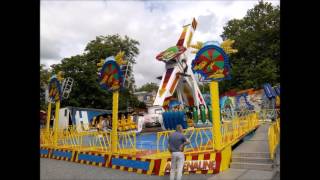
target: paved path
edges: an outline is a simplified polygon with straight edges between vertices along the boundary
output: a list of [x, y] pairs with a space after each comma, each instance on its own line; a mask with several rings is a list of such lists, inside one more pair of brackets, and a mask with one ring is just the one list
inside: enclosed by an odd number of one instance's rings
[[[214, 176], [208, 179], [211, 180], [280, 180], [279, 174], [278, 173], [276, 177], [275, 175], [275, 171], [263, 171], [259, 170], [239, 169], [235, 169], [231, 168]], [[264, 123], [266, 124], [261, 124], [260, 126], [253, 135], [252, 137], [241, 144], [235, 149], [234, 148], [233, 153], [254, 152], [264, 152], [269, 153], [268, 137], [267, 132], [268, 134], [269, 123]]]
[[[70, 162], [51, 159], [41, 158], [40, 163], [40, 179], [43, 180], [121, 180], [169, 180], [169, 176], [164, 176], [160, 177], [126, 172], [127, 171], [116, 170], [109, 168], [105, 168], [82, 164]], [[206, 175], [198, 174], [184, 175], [181, 180], [190, 180], [194, 179], [201, 180], [272, 180], [272, 172], [264, 171], [249, 170], [239, 169], [230, 169], [215, 175]]]
[[[106, 168], [88, 165], [77, 163], [72, 162], [62, 161], [52, 159], [40, 158], [40, 179], [43, 180], [121, 180], [169, 180], [169, 176], [153, 176], [124, 171], [119, 170], [115, 170], [111, 168]], [[194, 174], [192, 175], [184, 175], [182, 179], [185, 180], [190, 180], [194, 179], [201, 180], [205, 180], [214, 175], [210, 175]]]
[[268, 137], [268, 133], [269, 123], [264, 123], [266, 124], [261, 124], [252, 137], [244, 142], [245, 143], [240, 144], [237, 148], [233, 150], [234, 153], [249, 152], [262, 152], [269, 153]]
[[[273, 179], [274, 173], [271, 171], [250, 170], [246, 169], [235, 169], [231, 168], [227, 170], [209, 178], [207, 179], [210, 180], [275, 180], [277, 179]], [[278, 178], [277, 180], [279, 180]]]

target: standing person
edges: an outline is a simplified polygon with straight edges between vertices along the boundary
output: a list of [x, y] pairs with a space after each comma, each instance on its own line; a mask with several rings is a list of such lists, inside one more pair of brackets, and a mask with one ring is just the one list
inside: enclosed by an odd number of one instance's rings
[[94, 128], [95, 126], [95, 122], [97, 117], [93, 117], [93, 119], [90, 125], [91, 128]]
[[112, 129], [111, 122], [112, 124], [112, 119], [110, 115], [108, 115], [107, 118], [106, 122], [106, 126], [107, 128]]
[[102, 127], [103, 129], [102, 124], [103, 118], [104, 117], [100, 116], [98, 121], [96, 125], [96, 127], [98, 132], [102, 131]]
[[177, 175], [177, 180], [181, 180], [183, 168], [185, 157], [183, 152], [184, 148], [185, 145], [190, 144], [190, 141], [181, 133], [183, 133], [183, 129], [182, 125], [178, 124], [176, 127], [176, 132], [172, 133], [169, 137], [168, 142], [168, 148], [171, 154], [171, 163], [170, 180], [174, 180], [176, 173]]
[[109, 122], [111, 118], [109, 115], [106, 115], [106, 124], [109, 125]]
[[46, 112], [42, 111], [40, 111], [40, 128], [45, 128], [46, 123], [45, 122], [46, 118], [45, 114], [46, 116]]
[[102, 117], [102, 119], [100, 123], [100, 127], [102, 131], [104, 131], [106, 127], [106, 118], [104, 117]]

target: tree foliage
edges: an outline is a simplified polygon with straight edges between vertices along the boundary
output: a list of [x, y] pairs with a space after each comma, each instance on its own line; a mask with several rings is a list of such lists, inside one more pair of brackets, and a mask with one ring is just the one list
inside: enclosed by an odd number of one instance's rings
[[[140, 53], [138, 48], [139, 42], [126, 36], [123, 38], [118, 35], [108, 35], [106, 36], [99, 36], [94, 40], [90, 41], [87, 45], [84, 53], [66, 58], [63, 59], [60, 64], [56, 64], [53, 68], [52, 72], [64, 71], [64, 78], [70, 77], [74, 79], [73, 87], [68, 99], [62, 101], [61, 107], [70, 106], [89, 108], [112, 109], [112, 93], [106, 91], [100, 88], [98, 83], [97, 64], [101, 59], [104, 59], [109, 56], [114, 56], [121, 50], [125, 52], [125, 56], [124, 59], [134, 63], [136, 62], [135, 57]], [[136, 97], [131, 93], [131, 89], [134, 85], [134, 78], [131, 87], [128, 89], [121, 89], [119, 97], [119, 110], [126, 110], [126, 108], [130, 106], [132, 107], [139, 103]]]
[[262, 84], [265, 83], [276, 84], [280, 82], [280, 25], [280, 6], [272, 6], [271, 3], [261, 1], [253, 8], [248, 10], [246, 16], [242, 19], [236, 19], [230, 20], [224, 28], [224, 32], [221, 36], [223, 40], [230, 39], [236, 40], [233, 46], [239, 52], [230, 56], [232, 80], [220, 82], [220, 87], [223, 92], [232, 89], [241, 90], [239, 89], [256, 88], [261, 88]]
[[[111, 56], [115, 56], [120, 50], [125, 52], [124, 59], [128, 61], [133, 64], [137, 63], [136, 62], [135, 57], [139, 54], [139, 50], [137, 46], [139, 45], [139, 42], [126, 36], [123, 38], [116, 34], [117, 35], [97, 36], [95, 40], [90, 41], [85, 48], [85, 54], [87, 61], [92, 62], [98, 63], [100, 59], [104, 59], [107, 57]], [[129, 85], [129, 89], [132, 91], [134, 87], [135, 81], [132, 72], [133, 71], [131, 66], [129, 66], [127, 77], [129, 77], [128, 81], [130, 82]]]
[[45, 100], [45, 93], [48, 85], [48, 81], [50, 77], [51, 72], [47, 68], [46, 70], [45, 65], [41, 64], [40, 67], [40, 109], [45, 110], [47, 109], [47, 105]]
[[204, 94], [210, 93], [209, 84], [207, 83], [199, 83], [199, 88], [203, 95]]
[[152, 83], [147, 83], [143, 85], [139, 88], [135, 91], [145, 91], [149, 92], [156, 91], [160, 88], [159, 87], [156, 83], [150, 82]]

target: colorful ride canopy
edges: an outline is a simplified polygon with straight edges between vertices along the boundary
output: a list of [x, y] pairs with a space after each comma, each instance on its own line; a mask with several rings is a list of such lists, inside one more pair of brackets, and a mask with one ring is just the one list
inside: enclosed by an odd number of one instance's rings
[[206, 81], [221, 81], [227, 79], [231, 79], [230, 72], [230, 67], [228, 57], [226, 53], [225, 53], [223, 49], [213, 43], [207, 43], [209, 44], [205, 46], [200, 49], [197, 53], [195, 58], [192, 62], [191, 67], [194, 73], [197, 73], [201, 75], [203, 80]]
[[99, 77], [99, 83], [100, 87], [106, 90], [111, 92], [115, 91], [120, 90], [123, 84], [123, 76], [119, 66], [115, 60], [114, 56], [106, 58], [106, 61], [103, 66], [100, 72]]
[[49, 100], [50, 102], [54, 102], [61, 101], [62, 97], [62, 92], [60, 83], [56, 76], [54, 76], [56, 75], [52, 76], [49, 82]]
[[173, 46], [169, 48], [162, 52], [156, 56], [156, 59], [160, 61], [167, 62], [171, 60], [176, 60], [174, 59], [178, 57], [187, 50], [186, 49], [186, 48], [182, 46]]

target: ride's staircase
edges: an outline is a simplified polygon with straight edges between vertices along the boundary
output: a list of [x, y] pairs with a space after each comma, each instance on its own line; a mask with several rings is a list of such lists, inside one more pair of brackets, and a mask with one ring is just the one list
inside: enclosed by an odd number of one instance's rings
[[270, 155], [268, 141], [268, 133], [269, 123], [264, 123], [266, 124], [261, 124], [254, 134], [244, 139], [244, 142], [237, 147], [233, 150], [231, 164], [231, 168], [236, 169], [248, 169], [253, 170], [272, 171], [273, 169], [273, 160], [271, 160]]

